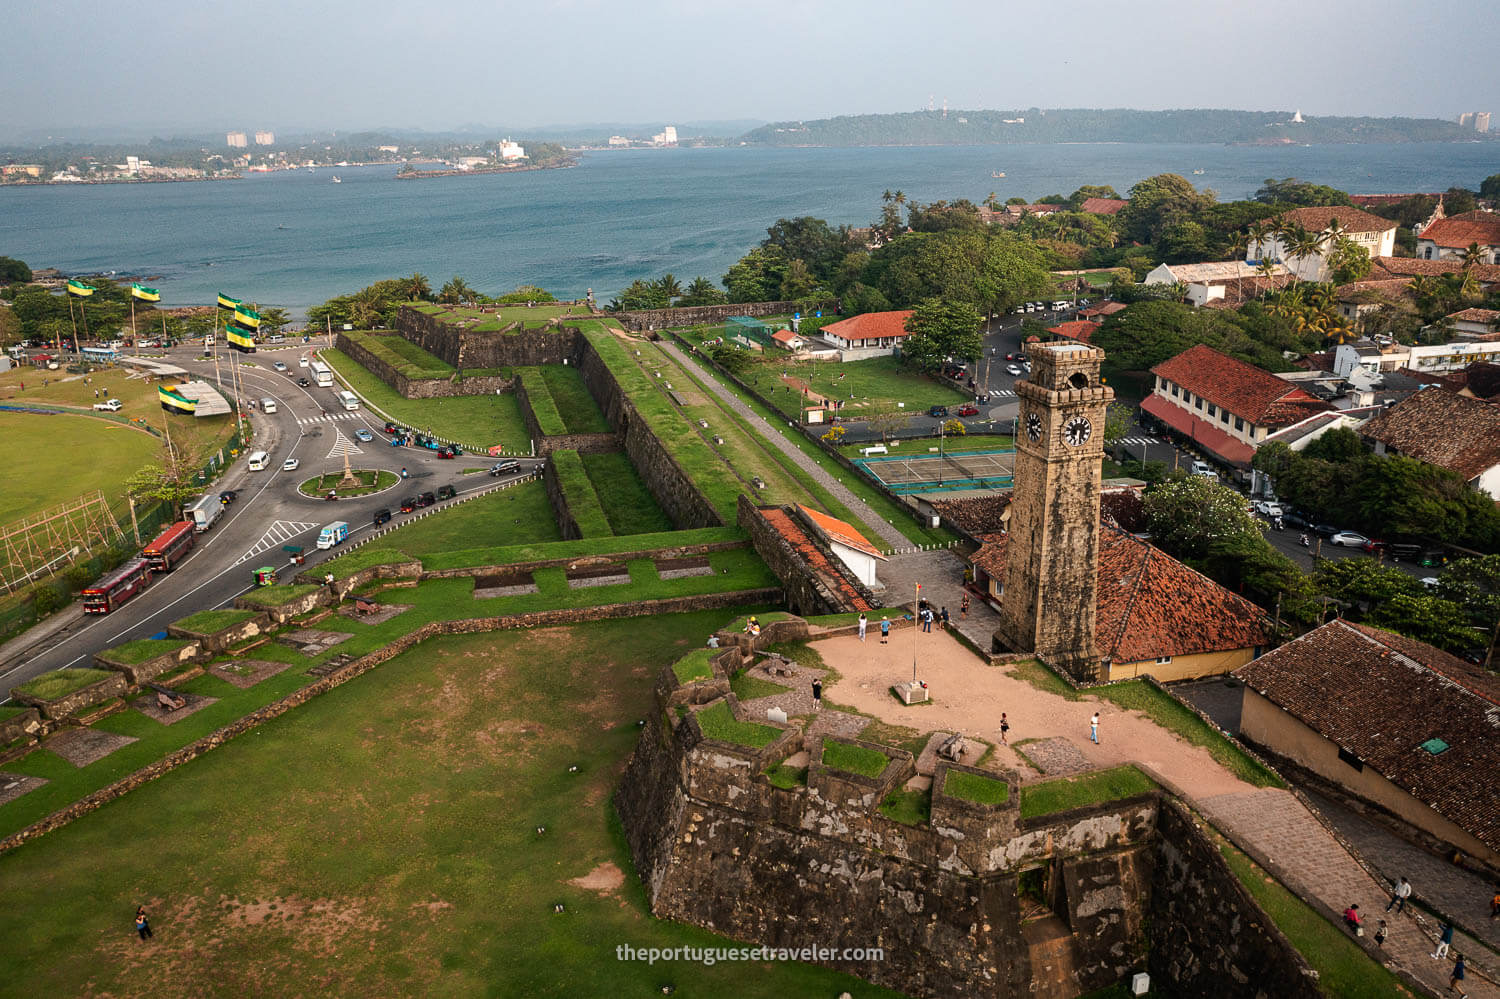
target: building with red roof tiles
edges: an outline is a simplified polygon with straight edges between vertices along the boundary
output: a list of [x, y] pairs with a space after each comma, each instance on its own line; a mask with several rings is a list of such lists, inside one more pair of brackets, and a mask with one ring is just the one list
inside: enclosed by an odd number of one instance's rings
[[1446, 259], [1461, 260], [1466, 249], [1471, 245], [1477, 245], [1481, 252], [1481, 262], [1487, 264], [1500, 263], [1496, 256], [1500, 251], [1500, 212], [1472, 211], [1438, 219], [1421, 229], [1417, 236], [1416, 257], [1428, 260]]
[[1474, 488], [1500, 502], [1500, 407], [1457, 393], [1434, 388], [1417, 392], [1359, 427], [1360, 436], [1373, 445], [1376, 454], [1397, 454], [1454, 472]]
[[1122, 210], [1129, 202], [1125, 199], [1091, 197], [1084, 200], [1080, 206], [1079, 210], [1086, 213], [1104, 216], [1113, 216]]
[[1204, 345], [1197, 345], [1153, 368], [1154, 392], [1142, 402], [1141, 410], [1176, 433], [1181, 434], [1229, 466], [1247, 468], [1259, 443], [1269, 434], [1313, 414], [1334, 408], [1299, 386], [1245, 362], [1230, 357]]
[[1385, 631], [1340, 619], [1319, 627], [1240, 668], [1235, 675], [1245, 683], [1239, 734], [1251, 743], [1395, 817], [1425, 835], [1493, 866], [1500, 863], [1500, 740], [1495, 739], [1500, 710], [1500, 685], [1492, 675], [1432, 646]]
[[[1151, 545], [1112, 525], [1100, 524], [1095, 640], [1101, 663], [1099, 680], [1121, 680], [1149, 673], [1164, 682], [1227, 673], [1249, 663], [1269, 642], [1264, 611]], [[981, 535], [983, 545], [969, 558], [975, 581], [992, 601], [1000, 601], [1005, 578], [1008, 534]]]
[[772, 334], [771, 339], [779, 345], [788, 350], [796, 350], [803, 346], [805, 342], [799, 335], [789, 330], [778, 330]]
[[890, 354], [900, 342], [910, 335], [905, 325], [914, 310], [896, 310], [861, 314], [821, 327], [819, 335], [844, 351], [858, 352], [855, 357]]
[[1440, 199], [1443, 195], [1439, 192], [1424, 193], [1420, 192], [1401, 194], [1355, 194], [1349, 196], [1357, 208], [1368, 209], [1388, 207], [1419, 197]]
[[1057, 325], [1047, 328], [1047, 332], [1061, 338], [1083, 343], [1089, 343], [1093, 334], [1100, 328], [1101, 323], [1085, 320], [1075, 320], [1057, 324]]
[[[1416, 258], [1394, 257], [1373, 258], [1371, 272], [1367, 277], [1371, 280], [1386, 278], [1405, 278], [1409, 280], [1419, 276], [1435, 277], [1463, 272], [1464, 268], [1461, 260], [1449, 258], [1428, 260]], [[1484, 289], [1500, 283], [1500, 264], [1474, 264], [1471, 269], [1471, 273]]]
[[1461, 336], [1486, 337], [1500, 329], [1500, 311], [1480, 308], [1468, 308], [1444, 317], [1452, 323], [1454, 331]]
[[1249, 239], [1245, 261], [1255, 263], [1267, 259], [1283, 263], [1302, 280], [1326, 281], [1331, 271], [1325, 259], [1337, 233], [1365, 249], [1371, 257], [1391, 255], [1394, 251], [1396, 223], [1360, 209], [1347, 206], [1323, 206], [1292, 209], [1267, 221], [1276, 227], [1297, 226], [1325, 237], [1325, 241], [1317, 252], [1300, 256], [1292, 253], [1287, 240], [1277, 231], [1260, 240]]
[[1113, 301], [1106, 301], [1094, 306], [1080, 310], [1077, 314], [1080, 319], [1099, 321], [1111, 315], [1124, 310], [1128, 307], [1124, 303]]
[[858, 579], [824, 538], [824, 534], [798, 507], [758, 506], [742, 493], [737, 500], [737, 523], [749, 533], [753, 547], [781, 582], [789, 609], [798, 614], [818, 614], [873, 610], [881, 605], [871, 588]]
[[876, 573], [878, 562], [887, 561], [887, 557], [883, 554], [850, 524], [839, 519], [799, 504], [797, 509], [803, 519], [829, 547], [835, 556], [866, 586], [872, 589], [881, 589], [884, 585], [878, 579]]

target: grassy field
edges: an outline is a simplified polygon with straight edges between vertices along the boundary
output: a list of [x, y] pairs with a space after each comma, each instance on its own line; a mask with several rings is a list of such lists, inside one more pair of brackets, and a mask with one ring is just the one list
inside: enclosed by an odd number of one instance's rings
[[753, 722], [743, 722], [735, 719], [726, 701], [721, 700], [698, 712], [697, 717], [701, 728], [706, 738], [757, 748], [767, 745], [773, 741], [781, 734], [781, 730], [771, 726]]
[[195, 633], [212, 633], [247, 620], [255, 616], [257, 612], [247, 610], [226, 608], [218, 610], [205, 610], [174, 622], [176, 626]]
[[1076, 777], [1061, 778], [1023, 786], [1020, 790], [1020, 814], [1023, 819], [1065, 811], [1071, 809], [1130, 797], [1156, 788], [1157, 784], [1135, 767], [1129, 764]]
[[584, 383], [581, 372], [576, 367], [565, 365], [545, 365], [539, 369], [569, 433], [607, 433], [610, 427], [603, 413]]
[[448, 378], [455, 374], [455, 369], [448, 363], [396, 334], [380, 335], [363, 332], [344, 332], [343, 336], [363, 347], [388, 364], [399, 373], [411, 379], [429, 379]]
[[431, 570], [492, 565], [499, 565], [558, 558], [567, 559], [591, 555], [601, 555], [684, 545], [736, 541], [743, 541], [747, 535], [738, 527], [716, 527], [647, 535], [535, 543], [524, 543], [448, 551], [423, 557], [424, 566]]
[[822, 752], [822, 763], [827, 767], [873, 778], [879, 777], [889, 763], [889, 758], [883, 754], [867, 748], [831, 741], [824, 741]]
[[557, 304], [540, 304], [530, 307], [524, 305], [512, 305], [482, 309], [432, 303], [413, 306], [425, 314], [434, 316], [446, 322], [452, 322], [474, 332], [495, 332], [519, 321], [525, 329], [544, 326], [550, 320], [570, 316], [586, 316], [590, 314], [586, 307]]
[[572, 450], [558, 450], [551, 453], [550, 462], [566, 503], [566, 507], [578, 529], [582, 538], [612, 537], [613, 532], [603, 507], [578, 453]]
[[641, 534], [671, 531], [673, 525], [647, 488], [627, 455], [619, 452], [581, 455], [582, 462], [615, 535]]
[[477, 498], [408, 524], [382, 537], [378, 543], [381, 549], [396, 549], [420, 558], [429, 554], [502, 545], [534, 544], [562, 540], [542, 481], [529, 481]]
[[388, 488], [398, 482], [398, 477], [395, 473], [384, 470], [371, 470], [351, 469], [358, 483], [357, 487], [342, 485], [344, 474], [342, 470], [325, 473], [306, 480], [298, 486], [300, 492], [305, 496], [316, 497], [322, 496], [332, 489], [345, 498], [364, 495]]
[[325, 349], [319, 353], [351, 387], [381, 411], [417, 430], [475, 446], [503, 445], [509, 449], [523, 451], [529, 449], [529, 441], [514, 394], [451, 397], [431, 399], [405, 399], [373, 374], [340, 351]]
[[[727, 944], [711, 934], [649, 917], [608, 798], [635, 743], [655, 671], [696, 643], [724, 617], [722, 613], [660, 617], [649, 630], [632, 621], [442, 640], [403, 656], [63, 829], [0, 859], [8, 900], [0, 918], [10, 962], [28, 973], [0, 978], [0, 994], [201, 996], [208, 982], [220, 994], [510, 995], [547, 996], [658, 994], [667, 982], [683, 995], [892, 995], [841, 975], [804, 965], [663, 964], [617, 961], [614, 948]], [[156, 936], [144, 946], [131, 933], [131, 912], [144, 902]]]

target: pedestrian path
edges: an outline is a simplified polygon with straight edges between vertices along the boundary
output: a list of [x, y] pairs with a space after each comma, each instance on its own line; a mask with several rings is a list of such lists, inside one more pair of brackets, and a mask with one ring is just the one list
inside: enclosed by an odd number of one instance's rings
[[235, 564], [240, 564], [274, 548], [278, 548], [297, 536], [319, 526], [317, 523], [276, 520], [262, 536]]
[[342, 413], [325, 413], [319, 416], [297, 418], [297, 423], [304, 426], [318, 423], [359, 419], [358, 414], [350, 412]]
[[1152, 446], [1164, 443], [1152, 437], [1129, 437], [1116, 439], [1113, 443], [1131, 446]]
[[[867, 504], [844, 486], [743, 402], [711, 373], [705, 370], [672, 343], [664, 341], [658, 345], [682, 367], [694, 375], [712, 392], [729, 406], [774, 447], [782, 452], [824, 488], [852, 510], [868, 510]], [[907, 548], [913, 543], [898, 530], [871, 512], [870, 516], [862, 518], [892, 548]]]
[[[1435, 943], [1418, 925], [1410, 908], [1403, 915], [1383, 911], [1390, 898], [1386, 886], [1377, 882], [1290, 791], [1273, 788], [1200, 797], [1195, 803], [1207, 818], [1226, 835], [1244, 845], [1298, 896], [1340, 914], [1353, 903], [1365, 917], [1366, 933], [1372, 936], [1380, 918], [1386, 918], [1390, 933], [1383, 952], [1388, 964], [1399, 966], [1438, 993], [1447, 990], [1454, 954], [1442, 959], [1430, 958]], [[1469, 997], [1500, 999], [1500, 988], [1479, 976], [1472, 967], [1464, 985]]]

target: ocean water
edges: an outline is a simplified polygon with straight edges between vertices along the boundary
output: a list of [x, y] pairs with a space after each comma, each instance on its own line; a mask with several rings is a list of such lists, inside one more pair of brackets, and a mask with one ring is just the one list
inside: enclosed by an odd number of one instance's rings
[[589, 287], [604, 302], [633, 280], [672, 272], [685, 283], [700, 274], [716, 281], [778, 218], [812, 214], [835, 224], [867, 224], [878, 216], [882, 191], [896, 189], [917, 200], [1067, 194], [1084, 184], [1111, 184], [1123, 194], [1139, 179], [1163, 172], [1177, 172], [1229, 199], [1247, 197], [1267, 178], [1292, 176], [1358, 193], [1440, 191], [1455, 183], [1472, 189], [1500, 168], [1493, 143], [1262, 147], [1108, 144], [954, 147], [662, 149], [590, 153], [573, 169], [397, 181], [394, 166], [282, 172], [219, 182], [0, 188], [0, 252], [43, 268], [150, 276], [168, 304], [208, 304], [219, 290], [250, 301], [300, 310], [376, 280], [423, 272], [436, 288], [455, 273], [489, 294], [534, 282], [562, 297], [580, 297]]

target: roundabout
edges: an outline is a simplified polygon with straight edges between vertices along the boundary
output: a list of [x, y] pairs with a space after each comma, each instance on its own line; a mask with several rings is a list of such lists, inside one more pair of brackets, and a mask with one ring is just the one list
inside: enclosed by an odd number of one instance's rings
[[326, 498], [330, 491], [335, 492], [339, 498], [350, 498], [370, 495], [384, 491], [396, 485], [401, 480], [396, 473], [383, 469], [351, 469], [348, 474], [353, 480], [348, 479], [344, 471], [335, 471], [315, 476], [304, 481], [298, 487], [299, 493], [305, 497], [319, 499]]

